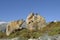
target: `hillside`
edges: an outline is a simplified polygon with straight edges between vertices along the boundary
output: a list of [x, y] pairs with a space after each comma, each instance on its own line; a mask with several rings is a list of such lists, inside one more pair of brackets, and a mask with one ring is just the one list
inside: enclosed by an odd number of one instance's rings
[[42, 29], [42, 32], [48, 33], [48, 35], [55, 35], [60, 34], [60, 22], [50, 22], [47, 26]]
[[2, 22], [0, 22], [0, 38], [13, 38], [17, 37], [25, 39], [34, 38], [39, 38], [39, 37], [44, 35], [45, 34], [50, 35], [51, 36], [60, 34], [60, 21], [54, 21], [46, 23], [46, 21], [44, 17], [39, 15], [40, 14], [35, 13], [37, 14], [34, 13], [32, 13], [28, 15], [26, 19], [27, 20], [20, 19], [22, 20], [15, 20], [8, 23]]
[[10, 36], [6, 36], [5, 33], [0, 32], [0, 38], [12, 38], [16, 37], [25, 38], [29, 39], [30, 38], [37, 38], [41, 36], [45, 33], [49, 33], [47, 34], [51, 36], [55, 35], [60, 34], [60, 22], [49, 22], [51, 23], [47, 24], [48, 25], [41, 30], [38, 30], [34, 32], [30, 32], [29, 30], [25, 29], [24, 29], [20, 31], [18, 30], [17, 32], [13, 33], [10, 34]]

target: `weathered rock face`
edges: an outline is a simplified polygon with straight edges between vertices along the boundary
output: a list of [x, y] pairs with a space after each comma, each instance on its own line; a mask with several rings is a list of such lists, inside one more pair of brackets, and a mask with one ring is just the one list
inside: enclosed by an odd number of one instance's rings
[[[16, 30], [18, 29], [27, 28], [27, 29], [31, 31], [35, 31], [36, 29], [36, 31], [41, 29], [45, 26], [46, 22], [44, 18], [41, 16], [37, 14], [32, 13], [30, 14], [29, 14], [26, 20], [26, 23], [24, 20], [20, 20], [14, 21], [8, 23], [6, 29], [6, 35], [9, 36], [10, 34], [11, 33]], [[26, 27], [26, 26], [27, 26], [28, 27]]]
[[33, 21], [34, 17], [34, 13], [32, 13], [28, 15], [26, 21], [27, 24], [29, 24], [32, 19]]
[[38, 29], [39, 30], [43, 28], [46, 23], [45, 19], [41, 16], [37, 14], [32, 13], [28, 15], [26, 21], [27, 25], [27, 29], [29, 29], [31, 31]]
[[24, 20], [20, 20], [16, 21], [13, 21], [8, 23], [6, 29], [6, 35], [9, 36], [10, 34], [11, 33], [16, 30], [18, 29], [22, 29], [21, 25], [23, 24]]

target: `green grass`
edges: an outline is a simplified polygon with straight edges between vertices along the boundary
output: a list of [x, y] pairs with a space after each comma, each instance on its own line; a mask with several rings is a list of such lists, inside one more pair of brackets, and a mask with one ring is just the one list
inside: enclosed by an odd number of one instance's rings
[[43, 34], [39, 32], [41, 31], [30, 32], [29, 30], [25, 29], [23, 29], [23, 30], [15, 32], [16, 33], [12, 33], [8, 36], [7, 36], [3, 33], [1, 31], [0, 36], [0, 38], [13, 38], [17, 37], [29, 39], [30, 38], [37, 38], [41, 36], [39, 35]]
[[45, 28], [44, 27], [42, 31], [45, 32], [47, 32], [49, 36], [50, 34], [51, 36], [55, 35], [60, 34], [60, 22], [52, 23], [53, 22], [49, 23]]

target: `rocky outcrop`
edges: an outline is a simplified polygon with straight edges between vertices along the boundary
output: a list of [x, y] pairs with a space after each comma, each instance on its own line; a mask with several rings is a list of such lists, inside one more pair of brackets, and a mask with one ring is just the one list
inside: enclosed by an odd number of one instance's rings
[[21, 25], [23, 24], [24, 20], [16, 20], [18, 21], [13, 21], [8, 23], [6, 29], [6, 35], [9, 36], [10, 34], [11, 33], [16, 30], [18, 29], [22, 29]]
[[35, 31], [40, 30], [44, 27], [45, 27], [46, 23], [45, 19], [37, 13], [35, 14], [36, 13], [31, 13], [27, 16], [26, 21], [22, 20], [12, 21], [8, 23], [7, 22], [7, 26], [5, 30], [6, 31], [6, 35], [9, 36], [10, 34], [11, 33], [15, 31], [16, 30], [20, 29], [25, 28], [31, 31]]
[[26, 21], [27, 25], [27, 29], [31, 31], [36, 30], [36, 29], [39, 30], [43, 28], [46, 24], [46, 22], [44, 18], [38, 14], [36, 13], [37, 14], [32, 13], [28, 15]]

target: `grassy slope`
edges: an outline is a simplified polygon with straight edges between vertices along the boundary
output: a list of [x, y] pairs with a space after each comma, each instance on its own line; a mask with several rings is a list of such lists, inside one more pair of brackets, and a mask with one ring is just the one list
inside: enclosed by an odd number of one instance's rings
[[49, 33], [47, 34], [49, 35], [53, 35], [60, 34], [60, 22], [54, 22], [56, 23], [52, 22], [50, 23], [44, 28], [43, 29], [42, 31], [45, 32]]
[[10, 36], [6, 36], [5, 33], [0, 32], [0, 38], [13, 38], [16, 37], [25, 38], [29, 39], [27, 38], [38, 38], [42, 33], [39, 32], [41, 31], [32, 32], [28, 31], [30, 30], [24, 29], [23, 30], [15, 32], [16, 33], [11, 33]]
[[0, 32], [0, 38], [12, 38], [20, 36], [18, 37], [28, 38], [26, 39], [31, 38], [37, 38], [47, 32], [49, 35], [53, 35], [60, 34], [60, 22], [57, 22], [55, 23], [52, 22], [50, 23], [45, 27], [41, 30], [39, 32], [38, 30], [34, 32], [30, 32], [29, 30], [25, 29], [24, 29], [20, 31], [14, 32], [16, 33], [11, 33], [11, 35], [7, 37], [5, 34], [5, 33]]

